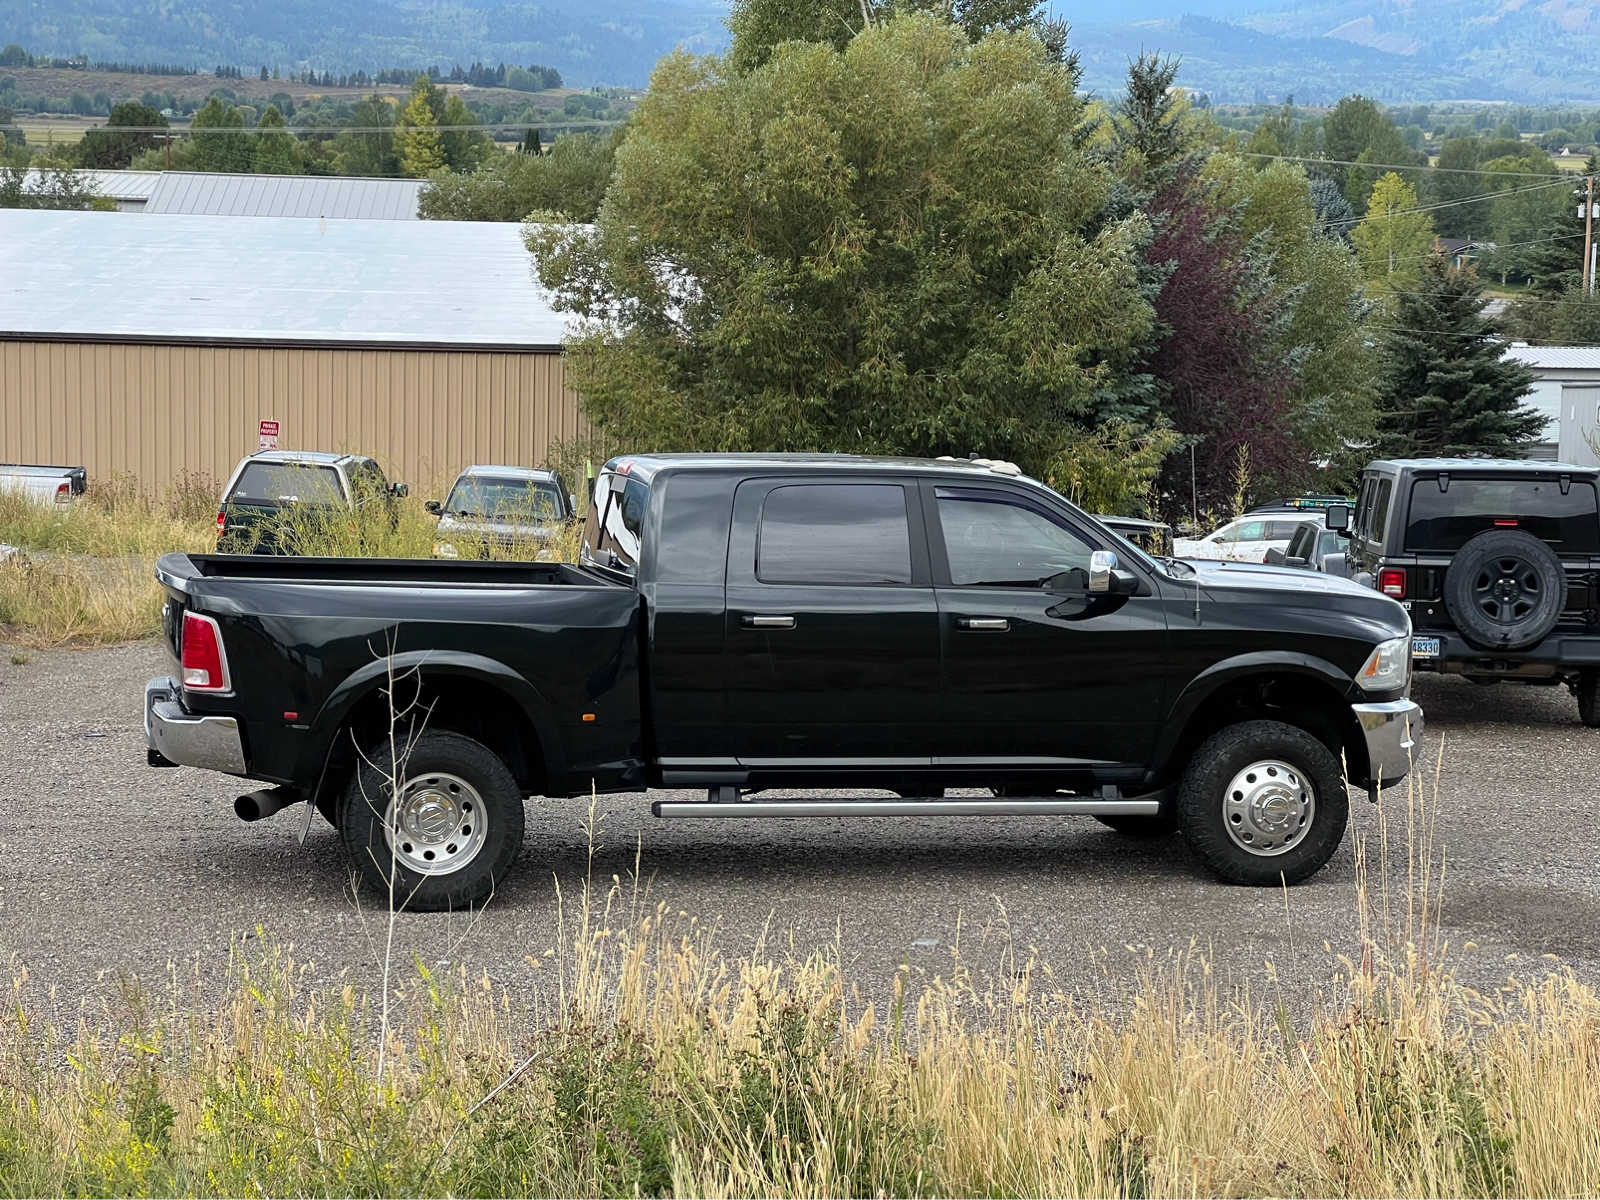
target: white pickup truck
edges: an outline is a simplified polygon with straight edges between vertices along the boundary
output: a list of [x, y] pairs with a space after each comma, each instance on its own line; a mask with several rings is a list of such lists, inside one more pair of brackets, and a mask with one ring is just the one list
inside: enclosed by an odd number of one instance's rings
[[42, 503], [65, 505], [70, 504], [85, 491], [87, 475], [83, 467], [8, 464], [0, 463], [0, 491], [18, 491]]

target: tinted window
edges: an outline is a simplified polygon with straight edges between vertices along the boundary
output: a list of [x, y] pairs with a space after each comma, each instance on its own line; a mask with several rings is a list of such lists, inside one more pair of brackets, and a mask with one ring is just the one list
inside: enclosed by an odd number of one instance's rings
[[1368, 476], [1362, 480], [1352, 523], [1353, 532], [1364, 538], [1370, 534], [1374, 485], [1374, 477]]
[[637, 565], [641, 553], [643, 524], [648, 505], [649, 489], [642, 481], [610, 472], [602, 472], [596, 480], [594, 495], [585, 529], [583, 552], [585, 558], [604, 566], [615, 566], [630, 570]]
[[1340, 539], [1338, 533], [1333, 531], [1321, 531], [1318, 535], [1320, 542], [1320, 551], [1324, 556], [1340, 552]]
[[230, 498], [247, 503], [274, 504], [295, 502], [333, 504], [341, 503], [343, 498], [337, 473], [333, 467], [296, 463], [250, 462], [241, 473]]
[[1299, 523], [1290, 521], [1275, 521], [1267, 523], [1267, 531], [1265, 535], [1265, 540], [1274, 541], [1284, 541], [1290, 539], [1299, 527]]
[[1378, 482], [1370, 526], [1368, 533], [1371, 540], [1380, 544], [1384, 541], [1393, 488], [1393, 479], [1384, 478]]
[[1524, 480], [1453, 478], [1447, 492], [1440, 493], [1437, 479], [1418, 479], [1413, 483], [1406, 535], [1408, 548], [1427, 550], [1456, 550], [1475, 534], [1500, 526], [1520, 528], [1552, 544], [1563, 553], [1600, 553], [1600, 518], [1597, 514], [1596, 488], [1588, 481], [1572, 481], [1566, 495], [1562, 495], [1558, 479]]
[[911, 582], [910, 538], [903, 487], [890, 485], [814, 484], [777, 486], [768, 495], [762, 507], [757, 558], [757, 578], [768, 583], [901, 584]]
[[938, 508], [953, 585], [986, 584], [1012, 586], [1038, 586], [1066, 570], [1088, 571], [1092, 548], [1064, 526], [1033, 509], [1014, 504], [997, 495], [993, 501], [939, 491]]
[[556, 486], [552, 483], [505, 477], [481, 476], [465, 476], [457, 482], [444, 506], [445, 510], [458, 515], [547, 520], [558, 519], [562, 514], [562, 499]]
[[1295, 531], [1286, 550], [1286, 557], [1308, 558], [1311, 544], [1309, 529], [1302, 527]]

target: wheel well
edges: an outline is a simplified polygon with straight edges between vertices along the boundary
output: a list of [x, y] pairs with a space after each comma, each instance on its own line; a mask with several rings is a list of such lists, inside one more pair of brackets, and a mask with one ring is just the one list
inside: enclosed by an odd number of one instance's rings
[[1344, 762], [1348, 779], [1365, 779], [1368, 769], [1365, 737], [1346, 697], [1331, 684], [1305, 675], [1283, 672], [1255, 674], [1231, 681], [1204, 698], [1189, 718], [1163, 770], [1172, 781], [1181, 775], [1186, 764], [1206, 739], [1223, 728], [1248, 720], [1267, 719], [1298, 727], [1312, 734]]
[[[545, 761], [537, 731], [521, 706], [508, 692], [478, 679], [454, 674], [409, 672], [396, 678], [393, 705], [395, 737], [401, 738], [408, 727], [456, 732], [477, 740], [499, 756], [526, 794], [537, 794], [544, 789]], [[334, 738], [318, 796], [338, 794], [358, 761], [357, 747], [380, 746], [391, 734], [391, 706], [388, 687], [381, 683], [357, 701]]]

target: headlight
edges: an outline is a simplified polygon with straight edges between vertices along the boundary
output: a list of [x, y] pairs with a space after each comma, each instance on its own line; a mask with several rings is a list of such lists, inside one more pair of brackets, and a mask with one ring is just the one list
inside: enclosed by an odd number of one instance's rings
[[1411, 640], [1410, 636], [1402, 636], [1384, 642], [1378, 645], [1357, 674], [1356, 681], [1363, 691], [1386, 691], [1404, 687], [1409, 677]]
[[435, 557], [446, 558], [458, 558], [459, 556], [457, 549], [453, 544], [441, 542], [434, 545], [433, 552]]

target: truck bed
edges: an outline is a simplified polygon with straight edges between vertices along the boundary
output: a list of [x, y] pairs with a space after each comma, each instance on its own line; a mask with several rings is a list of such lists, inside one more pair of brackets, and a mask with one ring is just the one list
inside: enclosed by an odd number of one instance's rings
[[414, 559], [333, 558], [262, 555], [173, 555], [163, 556], [157, 573], [164, 583], [185, 590], [177, 585], [193, 579], [242, 579], [378, 586], [477, 585], [516, 586], [624, 586], [598, 573], [568, 564], [527, 562]]

